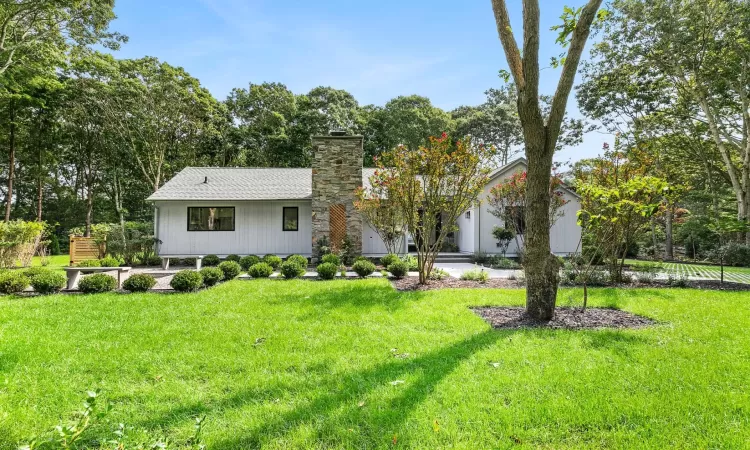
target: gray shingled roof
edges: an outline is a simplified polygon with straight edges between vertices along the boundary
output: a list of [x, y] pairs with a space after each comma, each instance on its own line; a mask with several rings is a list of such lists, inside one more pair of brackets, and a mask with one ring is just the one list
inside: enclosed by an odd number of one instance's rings
[[[312, 170], [307, 168], [213, 168], [189, 167], [184, 169], [147, 199], [151, 201], [168, 200], [278, 200], [310, 199], [312, 195]], [[369, 186], [369, 178], [375, 170], [364, 168], [363, 173], [363, 183]], [[208, 182], [204, 183], [207, 176]]]

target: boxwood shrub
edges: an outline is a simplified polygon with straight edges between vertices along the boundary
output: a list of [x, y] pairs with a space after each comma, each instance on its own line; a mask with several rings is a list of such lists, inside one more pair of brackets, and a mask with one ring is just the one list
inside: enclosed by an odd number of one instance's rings
[[64, 273], [49, 271], [40, 273], [29, 279], [31, 280], [31, 284], [35, 291], [44, 295], [56, 293], [62, 290], [66, 285], [67, 278]]
[[352, 267], [353, 271], [357, 273], [361, 278], [365, 278], [370, 275], [375, 271], [376, 267], [372, 262], [365, 260], [359, 260], [354, 263]]
[[203, 279], [203, 286], [210, 287], [215, 285], [224, 279], [224, 272], [220, 268], [216, 267], [204, 267], [199, 272]]
[[175, 274], [170, 282], [170, 286], [175, 290], [181, 292], [191, 292], [196, 291], [203, 286], [203, 278], [200, 273], [192, 270], [184, 270]]
[[397, 254], [389, 254], [384, 256], [383, 256], [380, 261], [383, 267], [387, 267], [386, 268], [392, 264], [397, 261], [401, 261]]
[[101, 264], [99, 260], [84, 260], [82, 261], [81, 261], [74, 266], [78, 267], [101, 267]]
[[108, 292], [114, 290], [117, 286], [117, 281], [114, 277], [101, 273], [85, 276], [80, 281], [78, 287], [81, 292], [88, 294]]
[[286, 260], [286, 262], [295, 262], [300, 266], [304, 268], [308, 267], [308, 260], [306, 257], [299, 255], [290, 255]]
[[302, 276], [306, 273], [306, 269], [300, 265], [298, 261], [289, 261], [289, 260], [280, 265], [280, 271], [283, 277], [287, 279], [292, 279], [297, 278]]
[[396, 278], [402, 278], [407, 275], [409, 267], [405, 262], [398, 260], [387, 266], [387, 270]]
[[157, 283], [154, 277], [150, 275], [141, 273], [132, 275], [123, 282], [123, 288], [128, 291], [133, 292], [145, 292], [151, 289]]
[[220, 263], [218, 267], [223, 273], [224, 280], [228, 281], [233, 279], [237, 277], [241, 272], [241, 267], [238, 262], [232, 261], [225, 261]]
[[0, 273], [0, 293], [5, 294], [16, 294], [21, 292], [30, 286], [30, 280], [21, 271], [9, 270]]
[[225, 259], [225, 261], [231, 261], [239, 263], [241, 259], [239, 255], [235, 254], [229, 254]]
[[24, 270], [23, 273], [25, 276], [31, 280], [35, 277], [42, 274], [46, 274], [52, 272], [52, 270], [48, 268], [44, 267], [32, 267]]
[[210, 254], [212, 255], [208, 255], [203, 258], [203, 265], [211, 267], [217, 266], [221, 262], [220, 258], [216, 255]]
[[264, 262], [260, 262], [250, 267], [248, 271], [249, 275], [254, 278], [268, 278], [272, 274], [274, 270], [272, 266]]
[[120, 267], [123, 263], [124, 262], [120, 259], [112, 256], [107, 256], [107, 257], [100, 259], [99, 262], [101, 267]]
[[259, 257], [255, 255], [249, 255], [241, 258], [239, 262], [242, 269], [242, 270], [247, 271], [254, 265], [260, 262], [261, 262]]
[[332, 254], [327, 254], [323, 256], [321, 260], [323, 264], [324, 263], [329, 263], [334, 265], [338, 268], [341, 264], [341, 260], [338, 255], [334, 254], [330, 253]]
[[282, 263], [282, 259], [276, 255], [272, 255], [268, 254], [270, 255], [266, 255], [262, 258], [262, 262], [263, 262], [269, 265], [275, 270], [279, 268]]
[[329, 262], [325, 262], [317, 266], [316, 270], [320, 278], [326, 280], [330, 280], [334, 279], [337, 273], [338, 269], [338, 265]]

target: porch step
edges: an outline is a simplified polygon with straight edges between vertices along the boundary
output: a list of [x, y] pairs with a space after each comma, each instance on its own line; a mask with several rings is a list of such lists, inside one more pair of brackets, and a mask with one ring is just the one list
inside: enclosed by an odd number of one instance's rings
[[471, 255], [456, 253], [452, 253], [448, 254], [439, 254], [436, 258], [435, 262], [440, 263], [471, 263]]

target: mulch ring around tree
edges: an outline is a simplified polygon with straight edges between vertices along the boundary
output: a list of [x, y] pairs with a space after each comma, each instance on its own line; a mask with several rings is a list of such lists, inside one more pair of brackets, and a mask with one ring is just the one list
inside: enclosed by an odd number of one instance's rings
[[651, 319], [628, 312], [614, 309], [598, 308], [589, 308], [584, 312], [579, 308], [560, 307], [556, 308], [555, 317], [550, 322], [538, 321], [530, 318], [526, 315], [525, 308], [519, 307], [476, 307], [471, 309], [486, 321], [494, 328], [501, 329], [539, 328], [558, 329], [591, 329], [612, 328], [616, 329], [639, 328], [655, 325], [657, 322]]

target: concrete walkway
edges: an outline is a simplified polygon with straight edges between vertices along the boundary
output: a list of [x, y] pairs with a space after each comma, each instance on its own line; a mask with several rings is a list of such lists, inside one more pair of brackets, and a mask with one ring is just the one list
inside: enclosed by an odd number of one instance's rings
[[505, 270], [493, 269], [468, 263], [435, 263], [434, 267], [444, 270], [452, 277], [456, 278], [460, 278], [463, 273], [472, 270], [479, 269], [489, 273], [489, 277], [492, 279], [508, 279], [512, 277], [517, 277], [523, 272], [519, 270]]

